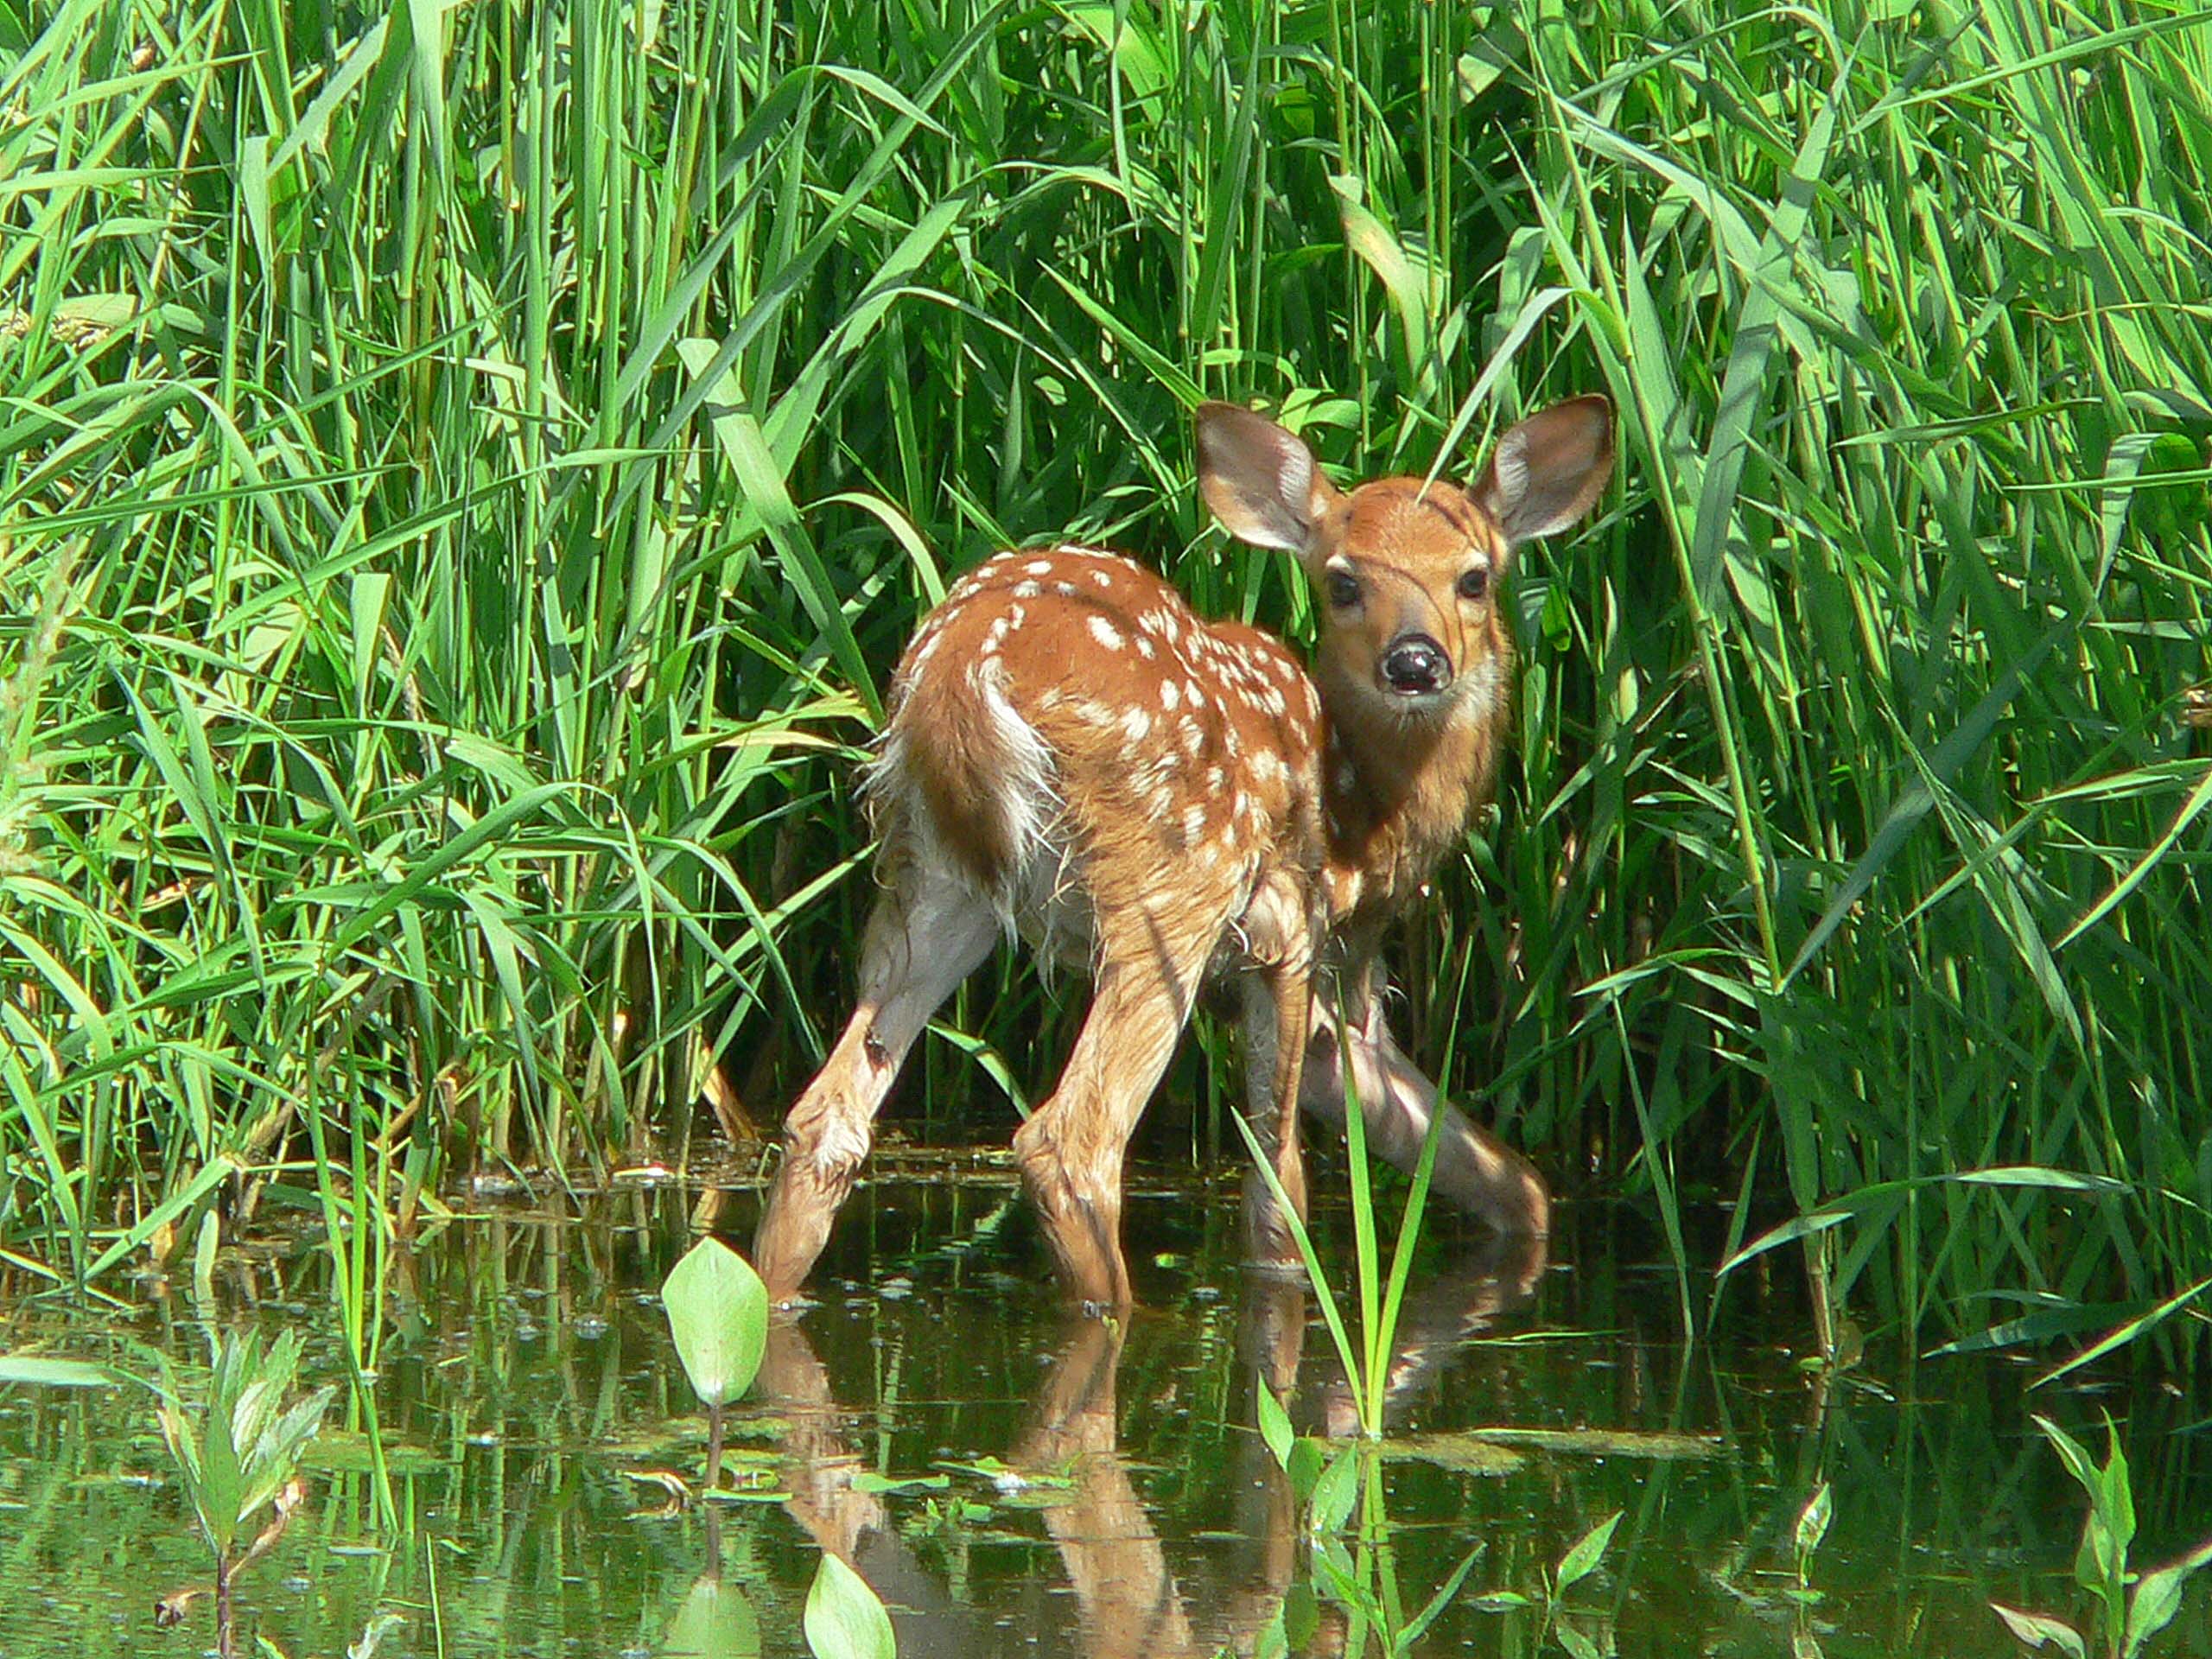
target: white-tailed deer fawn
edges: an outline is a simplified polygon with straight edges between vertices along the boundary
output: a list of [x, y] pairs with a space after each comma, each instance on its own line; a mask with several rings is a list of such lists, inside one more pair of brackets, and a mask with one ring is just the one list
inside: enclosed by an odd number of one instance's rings
[[[787, 1116], [785, 1151], [755, 1241], [756, 1265], [779, 1302], [802, 1286], [871, 1143], [873, 1119], [925, 1022], [1007, 930], [1090, 971], [1093, 1001], [1056, 1090], [1014, 1135], [1016, 1158], [1069, 1291], [1101, 1306], [1130, 1300], [1119, 1226], [1123, 1152], [1205, 982], [1230, 981], [1244, 1006], [1249, 1116], [1294, 1206], [1304, 1208], [1295, 1108], [1341, 1116], [1346, 1060], [1382, 1154], [1408, 1163], [1433, 1110], [1448, 1112], [1436, 1189], [1506, 1232], [1546, 1231], [1549, 1198], [1526, 1160], [1446, 1108], [1390, 1043], [1376, 1004], [1376, 960], [1386, 926], [1420, 891], [1489, 791], [1510, 718], [1513, 647], [1499, 612], [1499, 587], [1518, 543], [1575, 523], [1602, 493], [1613, 463], [1611, 404], [1592, 396], [1565, 403], [1512, 427], [1473, 487], [1392, 477], [1340, 493], [1299, 438], [1256, 413], [1208, 403], [1196, 415], [1201, 490], [1223, 526], [1245, 542], [1294, 554], [1320, 599], [1321, 635], [1311, 677], [1281, 641], [1245, 625], [1202, 621], [1169, 584], [1116, 555], [1074, 546], [1002, 553], [959, 582], [918, 632], [893, 678], [890, 721], [865, 786], [880, 841], [880, 896], [867, 928], [859, 1006], [826, 1064]], [[1316, 1036], [1316, 1077], [1303, 1090], [1314, 971], [1325, 944], [1350, 1055]], [[1264, 1189], [1247, 1184], [1255, 1251], [1294, 1260]]]

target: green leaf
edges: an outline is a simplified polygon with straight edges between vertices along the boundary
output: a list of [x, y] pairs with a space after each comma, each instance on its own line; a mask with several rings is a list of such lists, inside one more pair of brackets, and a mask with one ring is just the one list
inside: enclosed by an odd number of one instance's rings
[[1417, 368], [1427, 359], [1429, 340], [1428, 286], [1427, 274], [1387, 225], [1363, 204], [1364, 181], [1351, 175], [1336, 175], [1328, 180], [1336, 197], [1346, 244], [1374, 272], [1382, 282], [1403, 331], [1408, 363]]
[[900, 1478], [883, 1475], [862, 1470], [853, 1476], [850, 1484], [853, 1491], [873, 1495], [881, 1495], [947, 1490], [950, 1484], [950, 1476], [942, 1473]]
[[1287, 1470], [1294, 1443], [1294, 1430], [1286, 1412], [1264, 1378], [1260, 1377], [1255, 1385], [1255, 1408], [1258, 1428], [1263, 1440], [1280, 1467]]
[[0, 1385], [16, 1383], [49, 1388], [92, 1388], [110, 1386], [130, 1380], [120, 1373], [92, 1363], [56, 1357], [0, 1354]]
[[745, 1258], [718, 1239], [709, 1236], [694, 1246], [668, 1274], [661, 1291], [675, 1345], [696, 1394], [709, 1407], [723, 1405], [741, 1397], [753, 1381], [763, 1355], [769, 1309], [764, 1285]]
[[2177, 1612], [2187, 1579], [2212, 1560], [2212, 1540], [2206, 1540], [2177, 1560], [2144, 1574], [2137, 1585], [2130, 1605], [2122, 1651], [2124, 1659], [2132, 1659], [2144, 1643], [2165, 1627]]
[[1602, 1559], [1623, 1512], [1618, 1511], [1590, 1529], [1560, 1558], [1555, 1578], [1555, 1593], [1561, 1593], [1596, 1569]]
[[1795, 1535], [1795, 1550], [1801, 1566], [1813, 1555], [1824, 1538], [1832, 1519], [1833, 1510], [1831, 1490], [1827, 1482], [1821, 1481], [1809, 1497], [1797, 1520]]
[[2122, 1650], [2123, 1659], [2132, 1659], [2145, 1641], [2165, 1627], [2180, 1608], [2187, 1573], [2168, 1569], [2145, 1575], [2138, 1584], [2130, 1603]]
[[1314, 1487], [1312, 1502], [1311, 1525], [1314, 1532], [1325, 1535], [1338, 1532], [1349, 1520], [1357, 1503], [1358, 1493], [1358, 1455], [1357, 1446], [1344, 1446], [1322, 1472]]
[[2054, 1618], [2020, 1610], [1993, 1601], [1989, 1604], [2015, 1637], [2032, 1648], [2039, 1649], [2049, 1643], [2077, 1659], [2088, 1659], [2082, 1637], [2072, 1627]]
[[806, 1641], [816, 1659], [894, 1659], [896, 1646], [889, 1616], [874, 1593], [857, 1573], [835, 1554], [824, 1554], [807, 1599], [803, 1621]]
[[741, 1587], [709, 1573], [696, 1580], [670, 1624], [660, 1650], [669, 1659], [753, 1659], [763, 1650], [756, 1613]]

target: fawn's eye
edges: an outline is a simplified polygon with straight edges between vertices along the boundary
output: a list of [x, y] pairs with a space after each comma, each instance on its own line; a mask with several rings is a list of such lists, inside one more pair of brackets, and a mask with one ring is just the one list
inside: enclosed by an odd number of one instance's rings
[[1327, 574], [1325, 580], [1326, 593], [1330, 604], [1338, 608], [1350, 608], [1359, 604], [1361, 592], [1358, 580], [1347, 571], [1332, 571]]
[[1490, 582], [1490, 571], [1486, 566], [1475, 566], [1464, 572], [1458, 580], [1457, 591], [1461, 598], [1471, 601], [1478, 601], [1486, 595]]

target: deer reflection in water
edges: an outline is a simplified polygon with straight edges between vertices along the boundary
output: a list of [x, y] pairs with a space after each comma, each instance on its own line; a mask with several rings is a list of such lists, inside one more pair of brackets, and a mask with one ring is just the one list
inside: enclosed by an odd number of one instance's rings
[[[1236, 1341], [1241, 1433], [1224, 1478], [1234, 1502], [1233, 1549], [1178, 1554], [1179, 1574], [1120, 1448], [1118, 1377], [1124, 1346], [1174, 1338], [1164, 1323], [1143, 1317], [1135, 1324], [1072, 1319], [1030, 1407], [1027, 1426], [1004, 1459], [1013, 1471], [1071, 1483], [1041, 1513], [1077, 1610], [1074, 1649], [1090, 1659], [1201, 1659], [1225, 1651], [1247, 1654], [1282, 1603], [1298, 1572], [1300, 1525], [1290, 1485], [1254, 1431], [1253, 1378], [1287, 1395], [1299, 1379], [1307, 1323], [1304, 1287], [1276, 1276], [1253, 1274], [1246, 1278]], [[891, 1609], [901, 1653], [963, 1657], [1035, 1650], [1046, 1632], [1009, 1627], [957, 1597], [899, 1533], [881, 1495], [855, 1485], [865, 1465], [854, 1443], [857, 1415], [842, 1405], [797, 1316], [780, 1316], [772, 1328], [755, 1395], [787, 1418], [784, 1474], [788, 1512], [812, 1540], [855, 1568]], [[1388, 1385], [1392, 1415], [1402, 1415], [1473, 1338], [1499, 1316], [1528, 1302], [1546, 1264], [1542, 1238], [1496, 1238], [1407, 1300]], [[1293, 1412], [1315, 1432], [1338, 1433], [1355, 1417], [1342, 1370], [1317, 1364]], [[1325, 1612], [1308, 1654], [1340, 1652], [1344, 1629]]]

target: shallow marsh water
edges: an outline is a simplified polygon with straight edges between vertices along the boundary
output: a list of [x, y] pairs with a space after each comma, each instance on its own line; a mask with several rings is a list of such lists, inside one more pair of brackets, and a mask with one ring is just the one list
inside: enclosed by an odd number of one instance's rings
[[[715, 1505], [722, 1573], [710, 1588], [702, 1509], [674, 1505], [656, 1473], [696, 1476], [702, 1436], [652, 1291], [702, 1215], [741, 1243], [753, 1220], [753, 1195], [652, 1185], [586, 1198], [478, 1203], [391, 1263], [375, 1395], [397, 1523], [379, 1517], [365, 1441], [334, 1408], [305, 1510], [239, 1591], [248, 1622], [286, 1656], [341, 1655], [376, 1625], [378, 1655], [656, 1655], [686, 1649], [709, 1611], [715, 1653], [802, 1654], [799, 1609], [823, 1543], [845, 1550], [893, 1608], [904, 1655], [1198, 1655], [1247, 1650], [1278, 1622], [1316, 1654], [1344, 1650], [1346, 1620], [1313, 1586], [1294, 1504], [1252, 1428], [1255, 1372], [1297, 1381], [1292, 1414], [1308, 1431], [1342, 1426], [1348, 1409], [1326, 1334], [1302, 1294], [1240, 1273], [1232, 1187], [1139, 1175], [1128, 1219], [1144, 1306], [1123, 1331], [1062, 1311], [1010, 1179], [989, 1162], [891, 1160], [855, 1199], [816, 1278], [817, 1305], [779, 1331], [735, 1433], [740, 1502]], [[2082, 1618], [2069, 1570], [2084, 1506], [2028, 1415], [2053, 1414], [2102, 1453], [2101, 1414], [2118, 1422], [2133, 1467], [2141, 1561], [2157, 1561], [2212, 1529], [2204, 1402], [2152, 1374], [2109, 1371], [2027, 1395], [2028, 1367], [1987, 1358], [1910, 1363], [1878, 1342], [1853, 1370], [1822, 1380], [1801, 1363], [1810, 1335], [1785, 1259], [1732, 1287], [1710, 1338], [1683, 1347], [1674, 1274], [1605, 1213], [1580, 1211], [1544, 1259], [1500, 1254], [1445, 1227], [1426, 1240], [1393, 1376], [1392, 1428], [1376, 1484], [1387, 1516], [1370, 1560], [1408, 1613], [1475, 1559], [1420, 1652], [1568, 1652], [1544, 1622], [1546, 1574], [1594, 1522], [1623, 1512], [1603, 1567], [1567, 1598], [1566, 1640], [1636, 1653], [2005, 1654], [1989, 1599]], [[204, 1603], [179, 1630], [154, 1630], [154, 1599], [206, 1576], [142, 1393], [0, 1391], [0, 1654], [10, 1659], [202, 1652], [213, 1643]], [[97, 1314], [20, 1301], [0, 1325], [0, 1349], [71, 1353], [150, 1374], [155, 1350], [200, 1360], [201, 1310], [181, 1281], [141, 1282], [136, 1306]], [[317, 1332], [309, 1373], [341, 1376], [319, 1232], [270, 1230], [226, 1254], [215, 1279], [218, 1316]], [[1800, 1596], [1791, 1541], [1800, 1510], [1825, 1479], [1836, 1512]], [[2198, 1591], [2152, 1652], [2212, 1652]], [[1327, 1248], [1341, 1261], [1350, 1229], [1325, 1213]]]

